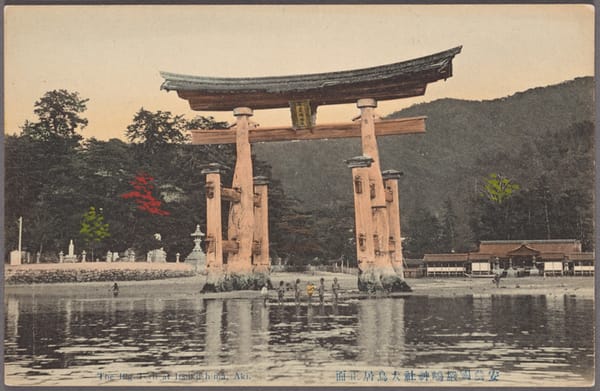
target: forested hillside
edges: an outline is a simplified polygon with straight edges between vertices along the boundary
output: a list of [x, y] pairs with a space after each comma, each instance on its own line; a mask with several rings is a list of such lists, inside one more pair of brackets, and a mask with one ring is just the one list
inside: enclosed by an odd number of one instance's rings
[[[481, 192], [485, 177], [492, 173], [498, 173], [520, 184], [523, 191], [534, 188], [538, 179], [545, 175], [562, 184], [550, 189], [557, 194], [569, 183], [571, 188], [588, 191], [589, 182], [581, 183], [580, 178], [593, 177], [593, 138], [593, 79], [588, 76], [556, 85], [531, 89], [505, 98], [486, 101], [471, 101], [444, 99], [418, 105], [390, 114], [389, 118], [427, 115], [427, 132], [423, 134], [381, 137], [379, 141], [382, 169], [397, 168], [405, 173], [400, 183], [403, 235], [409, 236], [424, 227], [415, 227], [416, 222], [431, 218], [422, 215], [429, 213], [439, 220], [443, 220], [449, 205], [456, 216], [459, 249], [471, 247], [479, 237], [473, 230], [473, 201]], [[273, 175], [280, 180], [286, 192], [298, 198], [303, 206], [318, 215], [320, 206], [351, 205], [351, 187], [350, 174], [342, 160], [360, 154], [359, 139], [347, 139], [289, 143], [273, 143], [257, 144], [254, 149], [259, 158], [268, 162], [273, 167]], [[573, 176], [572, 167], [561, 157], [564, 152], [552, 151], [551, 142], [560, 144], [565, 140], [574, 138], [573, 143], [588, 146], [588, 151], [578, 157], [587, 163]], [[581, 205], [591, 211], [593, 203]], [[572, 132], [583, 127], [589, 131]], [[560, 234], [573, 236], [575, 233], [565, 232]], [[450, 250], [446, 245], [437, 250]]]

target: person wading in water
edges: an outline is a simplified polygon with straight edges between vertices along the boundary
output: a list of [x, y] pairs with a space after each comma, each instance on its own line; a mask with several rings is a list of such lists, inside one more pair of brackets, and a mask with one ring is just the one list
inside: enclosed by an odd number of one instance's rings
[[312, 295], [314, 294], [315, 286], [310, 282], [307, 283], [307, 289], [308, 301], [309, 305], [311, 303]]
[[321, 278], [320, 280], [320, 284], [318, 290], [320, 303], [323, 304], [324, 302], [325, 287], [324, 284], [324, 278]]
[[300, 283], [300, 279], [298, 279], [295, 281], [294, 290], [294, 295], [296, 304], [299, 304], [300, 302], [300, 290], [301, 292]]
[[332, 287], [333, 297], [334, 295], [334, 300], [337, 301], [338, 299], [339, 292], [340, 288], [337, 277], [335, 277], [333, 281]]
[[283, 303], [284, 296], [285, 290], [284, 281], [280, 281], [280, 283], [277, 291], [278, 295], [278, 301], [280, 305]]
[[500, 280], [501, 278], [500, 274], [495, 274], [493, 278], [493, 281], [497, 288], [498, 287], [499, 287]]
[[267, 306], [268, 296], [268, 289], [266, 285], [265, 284], [262, 288], [260, 293], [263, 299], [263, 303], [265, 307]]
[[116, 281], [111, 289], [112, 292], [114, 297], [117, 297], [119, 293], [119, 287], [117, 283], [116, 284]]

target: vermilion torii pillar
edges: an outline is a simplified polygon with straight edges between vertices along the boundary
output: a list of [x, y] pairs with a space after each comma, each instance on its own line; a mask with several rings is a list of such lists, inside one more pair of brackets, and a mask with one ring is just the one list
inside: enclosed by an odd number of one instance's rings
[[223, 273], [223, 250], [221, 212], [221, 171], [223, 167], [218, 164], [211, 164], [208, 168], [204, 169], [201, 173], [206, 176], [206, 184], [205, 188], [207, 213], [206, 218], [206, 255], [207, 283], [214, 287], [222, 279]]
[[378, 148], [375, 133], [375, 119], [374, 108], [378, 105], [374, 99], [358, 99], [357, 106], [361, 111], [360, 119], [361, 125], [361, 142], [363, 155], [372, 158], [372, 162], [368, 169], [370, 195], [371, 201], [370, 206], [373, 218], [374, 255], [376, 263], [381, 265], [390, 263], [389, 246], [389, 223], [387, 213], [383, 181], [380, 166]]
[[352, 171], [354, 198], [355, 224], [355, 236], [358, 267], [363, 272], [372, 268], [375, 262], [374, 255], [375, 251], [373, 217], [371, 206], [371, 198], [369, 174], [369, 169], [374, 161], [371, 157], [363, 156], [357, 156], [346, 161], [347, 165]]
[[243, 107], [234, 109], [233, 113], [237, 120], [235, 128], [236, 138], [236, 149], [237, 155], [233, 179], [232, 188], [240, 194], [239, 202], [232, 202], [229, 212], [228, 229], [228, 240], [237, 242], [237, 251], [227, 254], [227, 272], [245, 274], [252, 272], [252, 250], [254, 226], [254, 202], [253, 171], [251, 157], [251, 149], [248, 137], [250, 126], [249, 119], [253, 114], [250, 108]]

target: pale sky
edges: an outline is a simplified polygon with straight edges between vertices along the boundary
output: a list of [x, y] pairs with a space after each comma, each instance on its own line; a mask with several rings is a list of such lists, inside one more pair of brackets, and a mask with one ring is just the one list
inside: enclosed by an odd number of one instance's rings
[[[417, 103], [447, 97], [476, 100], [499, 98], [534, 87], [557, 83], [577, 77], [594, 75], [594, 8], [588, 5], [277, 5], [229, 6], [178, 5], [170, 6], [5, 6], [5, 133], [16, 133], [27, 118], [33, 121], [33, 104], [47, 91], [61, 88], [77, 92], [89, 99], [86, 115], [90, 123], [81, 135], [100, 139], [121, 138], [140, 106], [150, 110], [166, 110], [192, 118], [196, 115], [214, 115], [218, 120], [233, 121], [231, 112], [195, 112], [173, 92], [160, 91], [160, 70], [204, 76], [242, 77], [313, 73], [362, 68], [412, 59], [462, 45], [464, 50], [454, 59], [453, 78], [430, 84], [424, 97], [380, 102], [378, 111], [382, 116]], [[347, 122], [359, 112], [354, 104], [319, 107], [317, 123]], [[291, 124], [289, 110], [256, 110], [253, 120], [264, 126]]]

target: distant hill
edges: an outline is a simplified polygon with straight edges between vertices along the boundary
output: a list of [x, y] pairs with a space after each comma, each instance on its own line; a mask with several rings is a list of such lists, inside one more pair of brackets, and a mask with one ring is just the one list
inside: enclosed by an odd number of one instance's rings
[[[391, 114], [388, 118], [427, 115], [426, 134], [380, 137], [379, 142], [382, 169], [399, 169], [405, 174], [400, 183], [402, 215], [409, 214], [418, 207], [425, 207], [435, 212], [439, 211], [445, 198], [451, 198], [459, 208], [465, 198], [477, 192], [479, 180], [491, 171], [520, 176], [516, 179], [522, 184], [541, 174], [527, 167], [527, 155], [519, 162], [489, 159], [528, 143], [535, 143], [549, 133], [564, 129], [577, 122], [594, 120], [593, 99], [593, 77], [583, 77], [551, 86], [534, 88], [508, 97], [484, 101], [470, 101], [454, 99], [443, 99], [416, 105]], [[253, 145], [256, 157], [272, 165], [274, 178], [280, 179], [287, 194], [298, 199], [306, 210], [318, 210], [320, 207], [352, 201], [350, 171], [342, 161], [360, 154], [360, 139], [340, 139], [302, 142], [268, 143]], [[526, 167], [515, 175], [514, 166]]]

